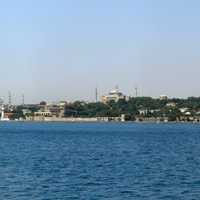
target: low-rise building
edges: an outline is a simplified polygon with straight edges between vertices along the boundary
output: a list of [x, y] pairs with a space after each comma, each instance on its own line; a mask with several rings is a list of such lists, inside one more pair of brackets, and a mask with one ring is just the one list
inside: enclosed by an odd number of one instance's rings
[[188, 111], [184, 114], [187, 116], [191, 116], [191, 112]]
[[152, 114], [157, 113], [161, 111], [160, 109], [152, 109], [148, 111]]
[[166, 95], [160, 95], [160, 100], [168, 100], [168, 96]]
[[190, 109], [187, 108], [181, 108], [178, 110], [182, 113], [185, 113], [186, 112]]
[[119, 90], [117, 89], [110, 91], [108, 95], [106, 95], [102, 96], [102, 101], [103, 103], [107, 103], [111, 101], [119, 102], [117, 101], [122, 100], [126, 100], [126, 95], [125, 95], [121, 92], [117, 91]]
[[22, 109], [22, 112], [24, 116], [28, 114], [31, 114], [33, 112], [29, 109]]
[[172, 102], [169, 103], [168, 104], [167, 102], [166, 107], [171, 107], [172, 108], [176, 107], [176, 103]]
[[148, 110], [146, 109], [142, 109], [138, 110], [139, 114], [142, 115], [147, 115], [148, 114]]
[[37, 111], [39, 112], [35, 112], [34, 115], [34, 116], [41, 117], [52, 117], [52, 113], [49, 111]]
[[41, 117], [57, 117], [61, 118], [65, 116], [64, 115], [65, 107], [67, 103], [63, 101], [62, 102], [50, 104], [48, 104], [45, 102], [44, 104], [40, 104], [40, 109], [36, 112], [34, 112], [34, 116]]

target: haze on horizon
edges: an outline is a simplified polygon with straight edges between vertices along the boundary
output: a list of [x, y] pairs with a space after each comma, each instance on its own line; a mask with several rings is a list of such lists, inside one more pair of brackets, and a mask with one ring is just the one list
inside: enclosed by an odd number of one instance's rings
[[199, 8], [200, 1], [172, 0], [165, 1], [155, 0], [142, 0], [138, 1], [132, 0], [103, 0], [99, 1], [91, 0], [78, 1], [60, 0], [17, 0], [1, 1], [0, 18], [0, 67], [1, 72], [0, 87], [0, 96], [6, 100], [8, 91], [12, 91], [13, 101], [21, 103], [21, 95], [25, 94], [26, 103], [38, 102], [42, 100], [55, 101], [64, 99], [69, 100], [83, 99], [88, 100], [94, 100], [94, 89], [98, 86], [100, 94], [104, 94], [118, 85], [123, 92], [129, 95], [134, 95], [134, 86], [139, 86], [139, 95], [156, 97], [162, 94], [174, 97], [200, 96], [199, 84], [200, 62], [199, 50], [200, 44], [200, 28], [199, 24], [200, 18]]

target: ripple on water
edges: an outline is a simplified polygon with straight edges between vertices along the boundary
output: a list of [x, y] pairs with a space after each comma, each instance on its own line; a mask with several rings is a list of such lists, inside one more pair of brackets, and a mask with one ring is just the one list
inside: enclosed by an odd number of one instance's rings
[[178, 199], [185, 200], [200, 199], [200, 153], [200, 126], [188, 124], [173, 124], [169, 125], [139, 124], [89, 124], [37, 123], [6, 123], [0, 127], [0, 199], [13, 200], [23, 200], [32, 199], [36, 200], [89, 199], [110, 199], [114, 200], [122, 199], [153, 200]]

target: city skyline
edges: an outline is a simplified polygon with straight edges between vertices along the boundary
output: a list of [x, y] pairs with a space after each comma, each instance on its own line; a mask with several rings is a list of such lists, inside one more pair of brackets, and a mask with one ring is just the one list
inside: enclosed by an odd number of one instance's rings
[[[123, 100], [128, 101], [132, 98], [151, 98], [155, 100], [158, 99], [171, 101], [179, 99], [180, 100], [186, 100], [190, 98], [194, 98], [195, 99], [200, 98], [200, 96], [195, 96], [193, 95], [184, 97], [176, 96], [167, 96], [169, 95], [163, 93], [158, 96], [154, 96], [142, 95], [139, 90], [138, 86], [135, 87], [133, 93], [129, 94], [125, 93], [121, 90], [120, 89], [118, 85], [111, 89], [112, 90], [107, 90], [107, 93], [101, 93], [100, 94], [99, 89], [97, 86], [94, 90], [94, 95], [93, 99], [88, 99], [83, 97], [79, 99], [75, 99], [71, 100], [66, 98], [61, 98], [57, 96], [54, 100], [49, 99], [45, 98], [34, 102], [28, 102], [25, 100], [25, 96], [23, 93], [20, 100], [19, 96], [14, 94], [10, 92], [12, 91], [8, 91], [7, 96], [0, 96], [0, 105], [5, 105], [9, 106], [16, 105], [32, 105], [30, 104], [36, 105], [41, 103], [54, 104], [58, 104], [62, 102], [71, 103], [79, 102], [92, 103], [99, 103], [97, 102], [105, 103], [105, 97], [108, 98], [113, 98], [113, 93], [118, 95], [122, 97]], [[114, 98], [119, 98], [115, 96]]]
[[198, 9], [200, 4], [197, 0], [189, 1], [173, 1], [161, 2], [157, 0], [125, 1], [114, 0], [108, 1], [102, 0], [101, 2], [88, 0], [75, 2], [62, 0], [54, 1], [29, 1], [21, 0], [16, 2], [10, 1], [2, 2], [1, 7], [0, 20], [2, 25], [0, 29], [0, 67], [1, 72], [0, 87], [0, 96], [7, 102], [9, 90], [12, 94], [14, 103], [22, 103], [22, 94], [25, 94], [25, 103], [35, 103], [41, 100], [56, 101], [64, 99], [69, 101], [78, 100], [95, 100], [95, 89], [98, 85], [100, 96], [105, 94], [118, 85], [125, 94], [134, 95], [136, 85], [139, 89], [139, 95], [157, 97], [161, 94], [165, 94], [171, 97], [177, 97], [200, 96], [199, 87], [200, 82], [199, 77], [200, 70], [199, 47], [200, 41], [199, 37], [200, 29], [198, 25], [200, 15]]

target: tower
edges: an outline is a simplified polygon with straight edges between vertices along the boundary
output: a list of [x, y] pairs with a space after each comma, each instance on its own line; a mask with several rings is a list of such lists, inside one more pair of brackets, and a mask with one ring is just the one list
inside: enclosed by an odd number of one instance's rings
[[115, 89], [118, 93], [119, 89], [119, 86], [117, 85], [116, 84]]
[[98, 101], [98, 88], [96, 86], [95, 91], [95, 100], [97, 104]]
[[22, 105], [26, 104], [25, 103], [25, 98], [23, 93], [22, 95]]
[[138, 87], [136, 85], [135, 90], [135, 97], [138, 97]]
[[8, 93], [8, 107], [10, 108], [12, 104], [12, 98], [10, 90]]

